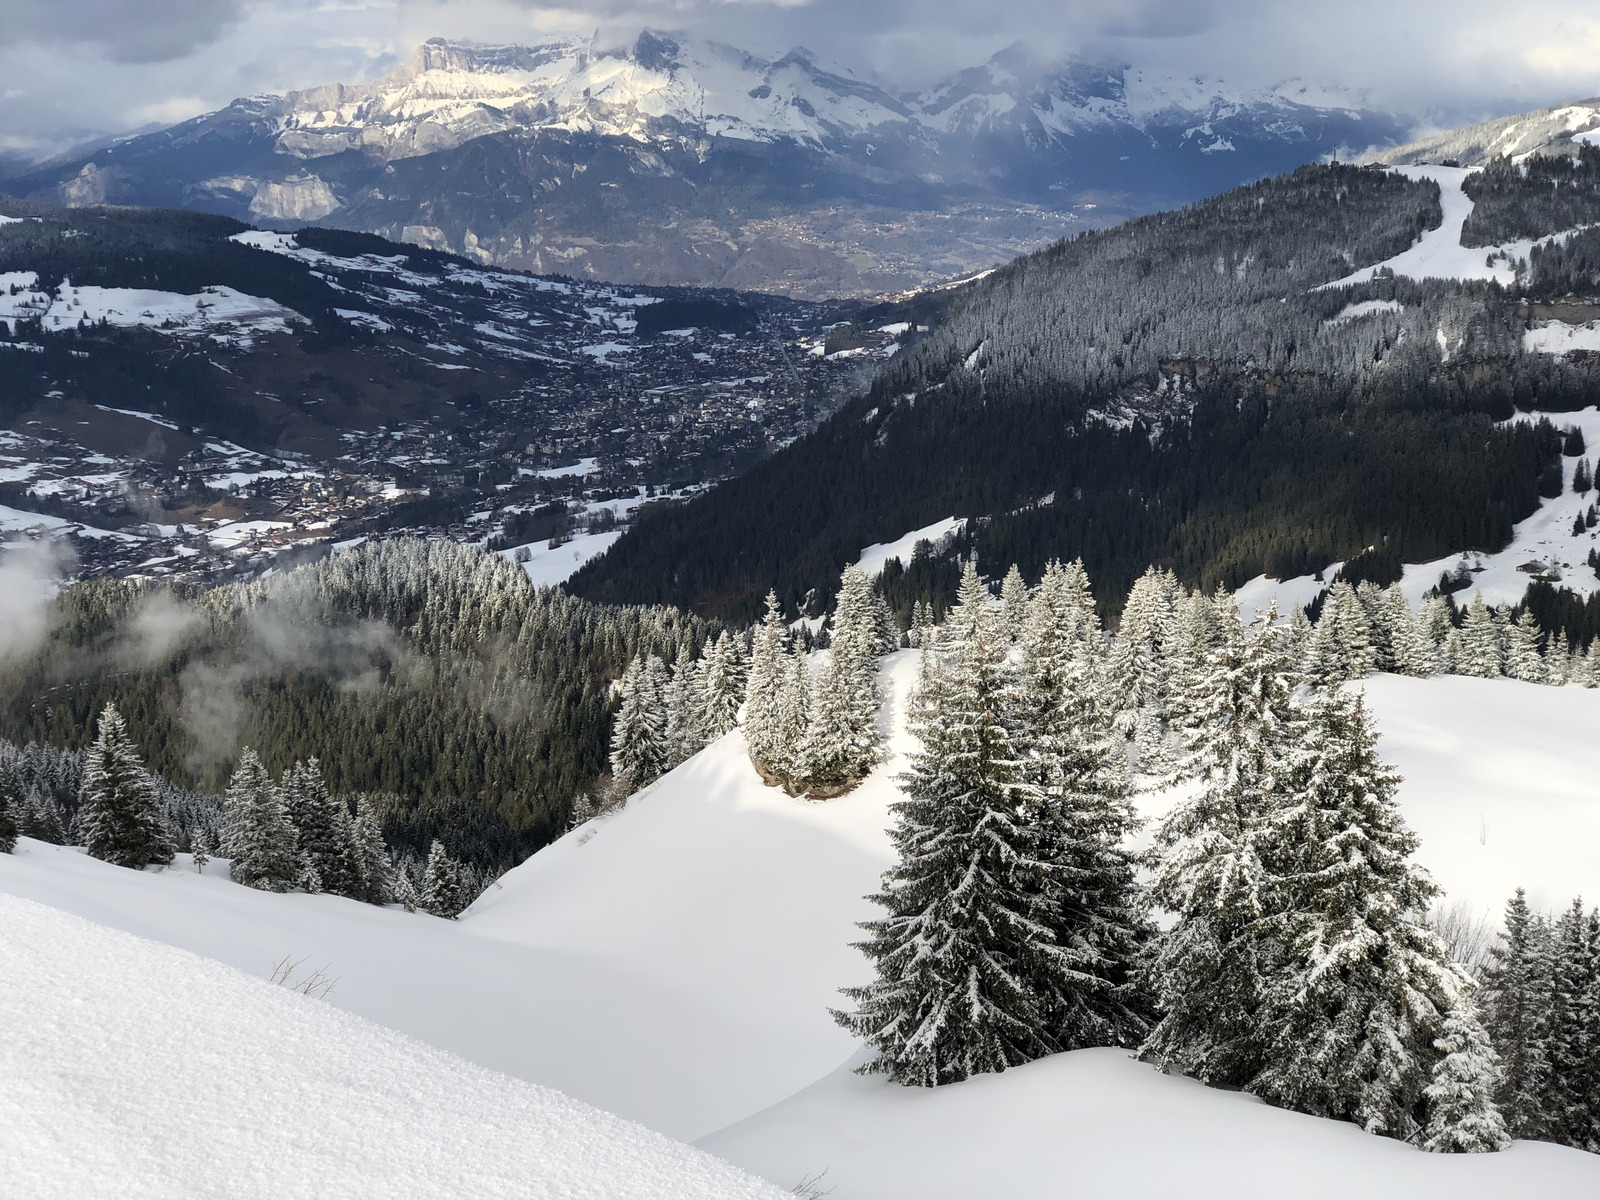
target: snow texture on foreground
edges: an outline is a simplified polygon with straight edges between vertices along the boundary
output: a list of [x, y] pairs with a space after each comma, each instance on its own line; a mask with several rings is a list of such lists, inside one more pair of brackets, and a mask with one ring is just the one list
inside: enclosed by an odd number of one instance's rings
[[[928, 1093], [835, 1073], [859, 1048], [827, 1015], [840, 987], [865, 981], [869, 967], [850, 945], [892, 851], [885, 830], [910, 741], [904, 727], [904, 699], [916, 676], [916, 653], [901, 652], [883, 667], [889, 757], [855, 793], [824, 803], [801, 802], [759, 782], [737, 731], [721, 739], [611, 814], [568, 834], [508, 874], [457, 923], [322, 895], [269, 895], [231, 884], [219, 862], [197, 876], [185, 855], [168, 871], [130, 872], [24, 838], [16, 855], [0, 855], [0, 892], [19, 894], [227, 962], [261, 978], [287, 953], [340, 978], [326, 1005], [344, 1008], [484, 1065], [567, 1093], [677, 1137], [696, 1139], [786, 1188], [827, 1168], [837, 1198], [1140, 1195], [1141, 1180], [1176, 1180], [1161, 1195], [1186, 1196], [1210, 1179], [1276, 1196], [1315, 1195], [1324, 1175], [1363, 1200], [1381, 1195], [1391, 1172], [1418, 1196], [1600, 1196], [1600, 1157], [1521, 1143], [1507, 1155], [1443, 1160], [1354, 1129], [1268, 1109], [1243, 1096], [1199, 1088], [1106, 1052], [1083, 1052]], [[1600, 894], [1600, 691], [1452, 677], [1414, 680], [1383, 676], [1364, 685], [1381, 732], [1380, 751], [1403, 772], [1398, 803], [1421, 837], [1420, 860], [1455, 900], [1495, 913], [1518, 883], [1541, 908]], [[1013, 1126], [1039, 1135], [1025, 1155]], [[907, 1180], [907, 1192], [878, 1187], [890, 1174]], [[1099, 1187], [1121, 1170], [1134, 1184]], [[1585, 1192], [1563, 1182], [1584, 1169]], [[1077, 1112], [1093, 1133], [1073, 1132]], [[1170, 802], [1148, 797], [1147, 815]], [[932, 1113], [920, 1133], [911, 1118]]]
[[0, 1196], [28, 1200], [192, 1196], [242, 1198], [406, 1197], [682, 1200], [686, 1197], [775, 1200], [781, 1191], [702, 1152], [549, 1090], [482, 1069], [297, 993], [243, 975], [231, 968], [14, 897], [0, 896]]
[[1436, 1155], [1338, 1123], [1273, 1108], [1244, 1093], [1219, 1091], [1182, 1078], [1168, 1077], [1112, 1048], [1058, 1055], [1006, 1071], [932, 1089], [909, 1088], [842, 1068], [795, 1097], [699, 1144], [772, 1179], [826, 1174], [819, 1183], [836, 1200], [1060, 1200], [1064, 1197], [1166, 1200], [1512, 1200], [1591, 1200], [1600, 1193], [1600, 1157], [1552, 1144], [1520, 1142], [1501, 1154]]

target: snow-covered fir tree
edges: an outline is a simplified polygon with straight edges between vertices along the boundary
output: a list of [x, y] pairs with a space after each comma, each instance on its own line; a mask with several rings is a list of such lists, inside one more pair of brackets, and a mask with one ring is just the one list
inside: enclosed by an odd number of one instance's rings
[[402, 869], [393, 871], [392, 893], [394, 902], [399, 903], [407, 913], [414, 913], [422, 903], [418, 887], [413, 881], [409, 871]]
[[155, 782], [145, 769], [121, 715], [113, 704], [107, 703], [100, 715], [96, 740], [87, 753], [78, 810], [78, 835], [89, 856], [137, 870], [151, 863], [171, 863], [176, 845], [159, 812]]
[[1510, 677], [1527, 682], [1548, 683], [1548, 675], [1540, 648], [1541, 631], [1532, 616], [1525, 609], [1511, 621], [1506, 630], [1505, 672]]
[[[1438, 654], [1455, 628], [1452, 618], [1450, 602], [1444, 597], [1436, 594], [1423, 599], [1419, 616], [1419, 627]], [[1440, 670], [1450, 669], [1441, 663]]]
[[1455, 665], [1456, 672], [1463, 675], [1485, 678], [1498, 678], [1502, 673], [1503, 661], [1500, 632], [1494, 616], [1479, 591], [1468, 606], [1461, 630], [1461, 649]]
[[804, 778], [809, 771], [804, 756], [804, 742], [811, 722], [810, 709], [812, 678], [808, 655], [804, 649], [797, 646], [794, 653], [785, 657], [785, 678], [779, 699], [773, 769], [792, 780]]
[[1005, 636], [1012, 642], [1019, 641], [1026, 623], [1029, 595], [1028, 588], [1017, 566], [1012, 564], [1002, 582], [1000, 595], [1001, 601], [1000, 623]]
[[1106, 686], [1110, 695], [1117, 697], [1118, 707], [1116, 722], [1118, 730], [1142, 749], [1157, 748], [1165, 732], [1168, 716], [1169, 682], [1168, 643], [1174, 620], [1174, 605], [1180, 591], [1171, 573], [1151, 566], [1134, 584], [1127, 598], [1115, 639], [1108, 654]]
[[741, 644], [725, 631], [706, 650], [701, 669], [701, 708], [705, 737], [708, 742], [721, 736], [736, 725], [738, 710], [744, 699], [746, 668]]
[[1551, 942], [1551, 1001], [1546, 1042], [1549, 1087], [1545, 1106], [1552, 1140], [1593, 1152], [1600, 1152], [1600, 914], [1584, 909], [1581, 899], [1575, 899], [1554, 925]]
[[1545, 1100], [1549, 1091], [1548, 1039], [1553, 986], [1548, 923], [1531, 911], [1520, 887], [1507, 905], [1499, 943], [1491, 949], [1484, 981], [1485, 1023], [1503, 1064], [1503, 1080], [1496, 1098], [1513, 1137], [1542, 1138], [1550, 1126]]
[[[1269, 879], [1256, 932], [1285, 954], [1273, 967], [1256, 1016], [1267, 1042], [1264, 1066], [1250, 1088], [1276, 1104], [1317, 1115], [1353, 1121], [1371, 1132], [1416, 1142], [1425, 1132], [1417, 1117], [1439, 1060], [1438, 1041], [1450, 1014], [1464, 1009], [1470, 981], [1423, 919], [1439, 888], [1410, 859], [1419, 842], [1400, 817], [1395, 799], [1399, 776], [1377, 756], [1375, 730], [1359, 696], [1334, 690], [1315, 701], [1302, 741], [1291, 751], [1276, 812], [1255, 844]], [[1476, 1127], [1491, 1119], [1487, 1110], [1458, 1117]]]
[[1390, 627], [1384, 605], [1383, 591], [1372, 580], [1363, 580], [1355, 587], [1355, 594], [1361, 606], [1370, 640], [1372, 671], [1391, 672], [1395, 670], [1394, 650]]
[[0, 762], [0, 853], [10, 853], [14, 851], [20, 833], [19, 810], [22, 793], [22, 775], [10, 761]]
[[1259, 1074], [1265, 1062], [1265, 1033], [1256, 1017], [1276, 965], [1274, 944], [1257, 935], [1257, 923], [1266, 909], [1270, 881], [1260, 853], [1293, 752], [1301, 740], [1302, 721], [1291, 703], [1291, 677], [1277, 638], [1267, 635], [1276, 612], [1262, 614], [1247, 634], [1233, 609], [1192, 698], [1193, 723], [1179, 775], [1197, 782], [1199, 788], [1173, 810], [1155, 831], [1160, 858], [1154, 879], [1157, 900], [1177, 917], [1174, 925], [1159, 941], [1149, 975], [1162, 1016], [1143, 1047], [1167, 1068], [1181, 1070], [1209, 1083], [1244, 1086]]
[[665, 715], [664, 739], [666, 768], [675, 767], [703, 748], [706, 742], [699, 661], [692, 657], [686, 648], [681, 648], [663, 696]]
[[816, 673], [810, 689], [808, 726], [799, 750], [808, 787], [825, 793], [846, 787], [865, 776], [879, 757], [878, 717], [880, 700], [877, 678], [879, 644], [876, 636], [871, 588], [864, 574], [854, 567], [844, 573], [834, 615], [830, 652]]
[[925, 643], [926, 639], [933, 635], [935, 624], [932, 606], [927, 600], [918, 600], [913, 608], [912, 623], [907, 635], [909, 648], [920, 649]]
[[197, 873], [203, 873], [204, 868], [210, 861], [213, 848], [211, 835], [209, 830], [201, 830], [194, 836], [191, 846], [191, 857]]
[[1031, 988], [1045, 1012], [1054, 1042], [1063, 1049], [1100, 1045], [1136, 1046], [1149, 1031], [1149, 1011], [1134, 970], [1148, 938], [1147, 899], [1138, 881], [1138, 859], [1124, 844], [1134, 825], [1121, 740], [1111, 724], [1115, 707], [1101, 690], [1097, 628], [1081, 563], [1070, 567], [1049, 563], [1024, 616], [1018, 705], [1012, 715], [1013, 739], [1030, 793], [1022, 809], [1036, 879], [1022, 879], [1034, 891], [1035, 919], [1053, 934], [1053, 953], [1039, 962], [1025, 962]]
[[1329, 591], [1307, 650], [1305, 673], [1307, 682], [1319, 687], [1334, 687], [1350, 680], [1364, 678], [1374, 670], [1377, 658], [1372, 639], [1372, 626], [1367, 607], [1348, 583], [1341, 580], [1334, 583]]
[[1031, 856], [1031, 835], [1022, 810], [1035, 798], [1011, 735], [1016, 688], [1007, 665], [1005, 637], [981, 596], [950, 618], [962, 634], [942, 668], [936, 701], [925, 709], [914, 731], [922, 743], [902, 781], [904, 798], [893, 806], [891, 834], [899, 856], [875, 899], [886, 915], [863, 925], [870, 937], [859, 946], [876, 968], [872, 982], [845, 992], [857, 1007], [835, 1017], [875, 1051], [863, 1070], [884, 1072], [904, 1085], [933, 1086], [1020, 1064], [1057, 1049], [1036, 981], [1040, 972], [1053, 972], [1064, 987], [1068, 969], [1050, 928], [1037, 919], [1034, 880], [1047, 871]]
[[296, 886], [300, 879], [295, 830], [287, 815], [280, 790], [253, 749], [243, 749], [224, 796], [224, 817], [223, 852], [231, 861], [231, 873], [236, 882], [266, 891], [287, 891]]
[[784, 757], [782, 717], [783, 692], [788, 683], [786, 631], [781, 618], [779, 602], [775, 591], [769, 591], [766, 600], [766, 614], [753, 633], [750, 663], [746, 686], [744, 731], [750, 758], [766, 774], [777, 773], [775, 765]]
[[296, 842], [302, 875], [308, 880], [315, 878], [318, 889], [346, 895], [348, 885], [345, 875], [346, 848], [344, 840], [347, 831], [338, 819], [335, 802], [330, 796], [318, 760], [313, 758], [307, 762], [297, 762], [284, 774], [281, 784], [285, 812], [296, 833]]
[[391, 859], [382, 835], [381, 825], [371, 803], [365, 796], [357, 797], [354, 815], [341, 803], [341, 807], [349, 824], [349, 833], [346, 840], [347, 854], [344, 870], [348, 895], [372, 904], [385, 905], [398, 898], [394, 890], [396, 881]]
[[1420, 678], [1432, 675], [1436, 666], [1436, 656], [1433, 642], [1419, 625], [1408, 602], [1398, 584], [1393, 584], [1383, 592], [1382, 611], [1392, 655], [1390, 669], [1401, 674]]
[[898, 651], [902, 647], [903, 635], [892, 609], [880, 593], [873, 591], [871, 597], [874, 630], [877, 654], [881, 656]]
[[431, 844], [424, 871], [419, 898], [421, 906], [432, 915], [454, 920], [470, 902], [464, 884], [461, 865], [447, 853], [441, 841], [435, 838]]
[[622, 700], [612, 728], [610, 759], [613, 775], [626, 794], [636, 791], [656, 780], [668, 766], [667, 717], [665, 701], [658, 688], [659, 674], [644, 657], [635, 657], [626, 670], [621, 685]]
[[1446, 1016], [1434, 1049], [1440, 1055], [1424, 1094], [1427, 1116], [1422, 1146], [1431, 1152], [1458, 1153], [1498, 1152], [1509, 1147], [1512, 1139], [1494, 1099], [1500, 1080], [1499, 1059], [1469, 998], [1463, 998]]

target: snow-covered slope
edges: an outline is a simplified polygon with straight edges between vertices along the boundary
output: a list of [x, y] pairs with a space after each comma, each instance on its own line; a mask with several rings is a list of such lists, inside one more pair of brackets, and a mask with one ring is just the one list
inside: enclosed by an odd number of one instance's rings
[[779, 1197], [780, 1190], [692, 1148], [551, 1091], [470, 1064], [298, 993], [246, 976], [226, 966], [11, 896], [0, 896], [0, 1168], [0, 1197], [33, 1200], [147, 1197], [316, 1198], [346, 1196], [452, 1200], [463, 1197], [677, 1200], [686, 1196], [754, 1200]]
[[[1494, 554], [1472, 552], [1405, 567], [1400, 586], [1415, 608], [1426, 592], [1438, 585], [1441, 575], [1465, 563], [1473, 575], [1472, 590], [1481, 590], [1488, 604], [1520, 603], [1532, 578], [1544, 578], [1585, 596], [1600, 589], [1600, 575], [1586, 563], [1591, 550], [1600, 549], [1600, 528], [1574, 533], [1575, 521], [1600, 499], [1595, 489], [1579, 495], [1571, 487], [1578, 458], [1562, 458], [1563, 490], [1558, 497], [1541, 499], [1539, 509], [1515, 526], [1511, 543]], [[1307, 575], [1281, 581], [1259, 576], [1239, 588], [1241, 607], [1249, 616], [1276, 597], [1280, 614], [1287, 614], [1291, 603], [1308, 604], [1326, 587], [1341, 564], [1332, 564], [1319, 580]], [[1591, 464], [1600, 445], [1600, 408], [1591, 407], [1572, 413], [1548, 414], [1559, 429], [1574, 426], [1582, 431]], [[1527, 421], [1533, 418], [1523, 414], [1514, 420]], [[1470, 593], [1456, 599], [1470, 599]]]
[[771, 1178], [811, 1177], [836, 1200], [971, 1200], [975, 1197], [1051, 1200], [1066, 1196], [1142, 1200], [1281, 1200], [1494, 1200], [1535, 1195], [1544, 1200], [1588, 1200], [1600, 1191], [1600, 1157], [1552, 1145], [1522, 1142], [1500, 1155], [1434, 1155], [1340, 1124], [1272, 1108], [1243, 1093], [1221, 1092], [1162, 1074], [1116, 1050], [1098, 1049], [1059, 1055], [1004, 1072], [934, 1089], [911, 1089], [841, 1069], [791, 1099], [699, 1144]]
[[[828, 1168], [838, 1196], [962, 1196], [1127, 1192], [1096, 1186], [1122, 1168], [1148, 1184], [1227, 1182], [1253, 1162], [1264, 1187], [1323, 1176], [1380, 1196], [1387, 1177], [1421, 1195], [1529, 1194], [1600, 1195], [1600, 1158], [1520, 1145], [1509, 1157], [1443, 1161], [1356, 1131], [1275, 1112], [1238, 1096], [1202, 1090], [1103, 1052], [1087, 1052], [933, 1093], [911, 1093], [837, 1072], [857, 1048], [827, 1015], [841, 987], [864, 979], [867, 965], [849, 946], [891, 852], [885, 829], [907, 740], [901, 710], [917, 664], [909, 651], [885, 662], [892, 756], [856, 793], [823, 804], [797, 800], [760, 784], [734, 732], [610, 814], [569, 834], [507, 875], [457, 924], [325, 896], [262, 894], [230, 884], [213, 865], [197, 876], [184, 857], [169, 871], [134, 873], [87, 859], [81, 852], [24, 841], [16, 855], [0, 855], [0, 892], [27, 897], [264, 975], [287, 953], [340, 979], [328, 1002], [520, 1079], [545, 1084], [678, 1137], [694, 1137], [787, 1188]], [[1390, 757], [1405, 776], [1399, 802], [1423, 839], [1419, 859], [1454, 898], [1476, 912], [1496, 909], [1518, 883], [1543, 907], [1600, 893], [1600, 806], [1591, 785], [1600, 775], [1600, 692], [1445, 677], [1427, 680], [1375, 679], [1366, 685]], [[1025, 1151], [1017, 1144], [1032, 1120], [1048, 1122], [1049, 1136]], [[1091, 1109], [1098, 1114], [1081, 1137], [1070, 1128]]]
[[1491, 158], [1503, 156], [1515, 159], [1535, 153], [1548, 154], [1574, 153], [1577, 144], [1593, 140], [1600, 131], [1600, 99], [1591, 99], [1500, 118], [1423, 138], [1395, 148], [1374, 153], [1373, 161], [1401, 164], [1436, 163], [1449, 159], [1464, 167], [1481, 166]]
[[[1475, 204], [1462, 190], [1462, 183], [1476, 168], [1433, 165], [1400, 165], [1394, 169], [1409, 178], [1434, 180], [1439, 186], [1443, 217], [1440, 225], [1423, 233], [1416, 243], [1397, 256], [1366, 267], [1316, 289], [1344, 287], [1369, 281], [1384, 272], [1416, 279], [1488, 280], [1506, 286], [1515, 282], [1517, 262], [1526, 260], [1534, 246], [1566, 240], [1573, 231], [1566, 231], [1537, 239], [1523, 239], [1494, 246], [1466, 247], [1461, 244], [1462, 229]], [[1347, 310], [1336, 319], [1361, 315]], [[1548, 349], [1544, 344], [1529, 344], [1528, 349]]]

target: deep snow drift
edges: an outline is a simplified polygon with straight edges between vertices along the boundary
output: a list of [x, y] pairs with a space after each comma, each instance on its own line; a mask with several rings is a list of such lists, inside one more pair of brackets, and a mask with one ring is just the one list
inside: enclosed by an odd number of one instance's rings
[[[1245, 1097], [1203, 1089], [1107, 1052], [1085, 1052], [925, 1094], [837, 1073], [858, 1048], [827, 1016], [841, 986], [864, 980], [868, 965], [849, 945], [891, 851], [885, 830], [907, 744], [901, 709], [917, 660], [905, 651], [884, 664], [891, 757], [856, 793], [820, 804], [797, 800], [759, 783], [735, 731], [631, 800], [627, 807], [571, 833], [506, 876], [457, 924], [325, 896], [259, 894], [221, 879], [218, 865], [136, 874], [31, 841], [0, 861], [0, 891], [20, 894], [228, 962], [260, 978], [290, 952], [340, 978], [328, 1002], [474, 1060], [704, 1144], [788, 1188], [827, 1168], [837, 1197], [888, 1197], [887, 1175], [911, 1181], [916, 1196], [1024, 1196], [1023, 1177], [1092, 1196], [1114, 1170], [1182, 1195], [1210, 1179], [1236, 1187], [1251, 1170], [1276, 1194], [1313, 1195], [1323, 1177], [1380, 1197], [1390, 1178], [1414, 1194], [1600, 1196], [1600, 1158], [1544, 1146], [1449, 1161], [1353, 1129], [1269, 1109]], [[1478, 911], [1498, 908], [1518, 883], [1543, 907], [1600, 894], [1600, 738], [1600, 692], [1444, 676], [1422, 681], [1379, 676], [1365, 685], [1384, 737], [1379, 750], [1405, 774], [1399, 803], [1422, 837], [1419, 859], [1450, 894]], [[1027, 1128], [1044, 1128], [1035, 1156], [1016, 1159], [1017, 1180], [997, 1179]], [[1078, 1112], [1096, 1113], [1082, 1137], [1068, 1129]]]
[[0, 898], [0, 1130], [0, 1195], [31, 1200], [190, 1196], [241, 1198], [440, 1197], [680, 1200], [685, 1196], [775, 1200], [780, 1190], [680, 1143], [549, 1090], [485, 1070], [300, 994], [249, 978], [228, 967], [13, 897]]
[[1520, 1141], [1498, 1155], [1436, 1155], [1338, 1123], [1273, 1108], [1244, 1093], [1219, 1091], [1182, 1078], [1168, 1077], [1114, 1049], [1094, 1049], [1058, 1055], [1003, 1072], [933, 1089], [905, 1088], [879, 1077], [862, 1078], [844, 1067], [787, 1102], [700, 1142], [705, 1148], [771, 1178], [816, 1177], [834, 1200], [1059, 1200], [1063, 1197], [1174, 1200], [1504, 1200], [1521, 1195], [1548, 1200], [1590, 1200], [1600, 1192], [1600, 1157], [1553, 1145]]

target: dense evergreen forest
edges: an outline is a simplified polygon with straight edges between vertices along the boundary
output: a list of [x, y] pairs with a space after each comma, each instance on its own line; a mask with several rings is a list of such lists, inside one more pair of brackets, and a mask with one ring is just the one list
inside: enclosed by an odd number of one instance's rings
[[[1600, 396], [1592, 357], [1524, 353], [1518, 297], [1494, 284], [1380, 277], [1348, 287], [1324, 285], [1402, 250], [1442, 219], [1437, 185], [1366, 167], [1313, 166], [1183, 209], [1077, 237], [1010, 264], [965, 293], [923, 342], [885, 367], [866, 396], [755, 470], [679, 508], [654, 512], [569, 584], [572, 592], [595, 600], [676, 604], [739, 621], [753, 620], [773, 582], [787, 611], [825, 608], [841, 567], [862, 548], [953, 515], [976, 519], [955, 549], [978, 552], [980, 567], [1014, 561], [1034, 576], [1049, 557], [1084, 558], [1110, 612], [1146, 565], [1166, 563], [1189, 585], [1238, 584], [1257, 574], [1299, 575], [1372, 549], [1415, 562], [1465, 549], [1497, 550], [1538, 503], [1539, 480], [1560, 454], [1555, 430], [1506, 422], [1516, 411], [1575, 411]], [[1581, 273], [1591, 265], [1559, 247], [1523, 266], [1528, 276]], [[1525, 197], [1547, 190], [1537, 175], [1519, 178]]]
[[33, 653], [0, 669], [0, 737], [81, 750], [93, 737], [92, 718], [109, 700], [120, 709], [151, 770], [180, 786], [220, 793], [243, 746], [254, 748], [274, 775], [315, 755], [335, 792], [380, 795], [386, 839], [422, 855], [437, 836], [457, 858], [501, 870], [550, 840], [565, 826], [573, 799], [606, 771], [613, 681], [640, 651], [672, 659], [697, 652], [710, 631], [702, 622], [665, 609], [607, 608], [529, 585], [519, 567], [497, 556], [451, 543], [403, 540], [367, 546], [282, 575], [185, 596], [155, 585], [113, 579], [78, 585], [57, 598], [51, 633]]

